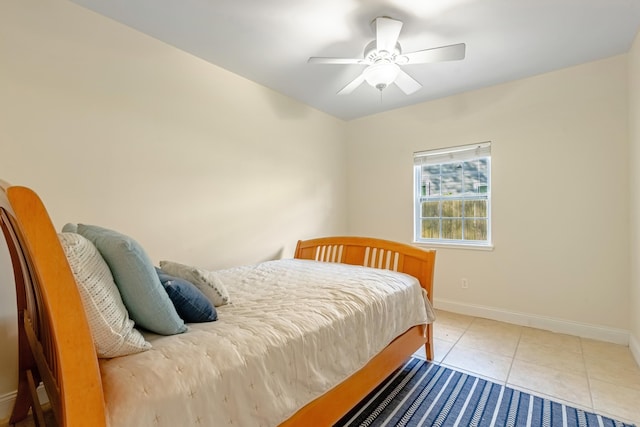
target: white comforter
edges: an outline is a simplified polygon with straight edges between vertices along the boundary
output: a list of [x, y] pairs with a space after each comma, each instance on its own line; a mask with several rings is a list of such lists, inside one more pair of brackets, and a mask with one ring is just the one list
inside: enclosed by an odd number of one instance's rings
[[416, 279], [404, 274], [353, 266], [301, 260], [283, 260], [219, 271], [218, 275], [229, 291], [232, 304], [218, 308], [219, 320], [213, 323], [191, 324], [187, 333], [168, 337], [146, 334], [154, 348], [146, 352], [100, 362], [109, 423], [111, 427], [144, 426], [276, 426], [306, 404], [348, 377], [400, 334], [413, 326], [430, 321], [422, 291]]

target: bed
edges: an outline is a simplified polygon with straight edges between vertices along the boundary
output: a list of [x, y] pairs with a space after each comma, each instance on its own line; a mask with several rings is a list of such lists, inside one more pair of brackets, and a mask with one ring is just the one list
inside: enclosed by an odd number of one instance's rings
[[[98, 359], [75, 280], [48, 214], [40, 199], [31, 189], [0, 183], [0, 223], [8, 245], [14, 271], [17, 300], [19, 352], [18, 392], [10, 422], [16, 422], [26, 417], [31, 408], [36, 420], [43, 418], [36, 391], [38, 385], [43, 382], [57, 424], [64, 426], [87, 426], [126, 425], [134, 420], [140, 425], [175, 425], [174, 415], [184, 406], [184, 415], [192, 418], [182, 425], [212, 425], [212, 416], [220, 417], [219, 424], [250, 425], [332, 425], [421, 346], [425, 346], [428, 360], [433, 357], [432, 319], [427, 312], [433, 297], [432, 286], [435, 252], [385, 240], [357, 237], [329, 237], [298, 242], [293, 259], [221, 271], [221, 277], [231, 283], [236, 300], [232, 306], [220, 312], [225, 321], [215, 326], [219, 340], [224, 335], [218, 331], [232, 328], [243, 315], [260, 310], [261, 318], [251, 320], [256, 324], [263, 323], [262, 329], [243, 325], [239, 329], [252, 332], [226, 350], [207, 347], [206, 337], [213, 332], [204, 327], [190, 325], [189, 332], [173, 337], [146, 335], [156, 350], [112, 359]], [[394, 314], [396, 320], [376, 320], [380, 314], [372, 312], [356, 321], [361, 328], [357, 333], [343, 332], [334, 337], [324, 335], [337, 327], [319, 328], [320, 321], [334, 312], [341, 323], [343, 309], [373, 293], [373, 287], [358, 291], [351, 287], [350, 278], [360, 274], [396, 283], [393, 287], [408, 295], [409, 300], [384, 299], [371, 304]], [[265, 371], [268, 376], [252, 381], [209, 373], [215, 369], [194, 370], [201, 362], [176, 362], [180, 354], [199, 354], [202, 360], [224, 352], [237, 354], [237, 370], [243, 373]], [[209, 386], [214, 376], [229, 385], [246, 381], [249, 388], [278, 397], [277, 387], [286, 380], [294, 384], [294, 398], [285, 396], [286, 405], [273, 415], [274, 405], [263, 407], [246, 388], [231, 397], [208, 396], [223, 386]], [[311, 287], [319, 289], [302, 303], [296, 301], [298, 291], [291, 291], [281, 279], [296, 270], [322, 281]], [[277, 302], [287, 298], [286, 304], [274, 303], [253, 306], [269, 296], [270, 289], [255, 291], [254, 277], [267, 275], [281, 288]], [[340, 288], [352, 290], [342, 306], [332, 306], [327, 314], [319, 301], [326, 295], [338, 292]], [[182, 390], [185, 402], [179, 403], [162, 394], [163, 384], [186, 375], [186, 380], [177, 380], [174, 388]], [[218, 407], [231, 401], [233, 411], [245, 407], [260, 417], [256, 422], [244, 412], [225, 421]], [[165, 358], [162, 375], [141, 374], [154, 353]], [[347, 343], [358, 342], [359, 360], [345, 363], [345, 344], [330, 347], [332, 342], [341, 339]], [[278, 328], [295, 338], [283, 340], [285, 346], [293, 346], [295, 354], [289, 355], [272, 344], [282, 339], [273, 333]], [[285, 322], [280, 316], [283, 305], [307, 308], [306, 312]], [[344, 365], [334, 372], [318, 361], [325, 350], [331, 353], [336, 365]], [[214, 414], [202, 412], [202, 401], [191, 404], [185, 401], [201, 399], [219, 399], [207, 405]], [[271, 372], [272, 364], [295, 365], [282, 374]], [[127, 377], [148, 377], [148, 383], [122, 379]], [[316, 321], [305, 330], [303, 319], [315, 317]], [[146, 395], [157, 407], [153, 410], [145, 406]], [[131, 406], [120, 419], [119, 411], [127, 405]], [[396, 331], [385, 330], [393, 322]], [[166, 415], [158, 408], [165, 405]]]

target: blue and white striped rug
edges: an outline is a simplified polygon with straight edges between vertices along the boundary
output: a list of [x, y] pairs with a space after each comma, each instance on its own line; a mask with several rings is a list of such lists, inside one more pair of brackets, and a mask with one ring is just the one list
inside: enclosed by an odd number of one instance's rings
[[511, 388], [449, 369], [436, 364], [413, 358], [386, 380], [355, 408], [338, 422], [335, 426], [462, 426], [532, 426], [536, 427], [577, 426], [617, 426], [622, 427], [633, 426], [612, 419], [518, 391]]

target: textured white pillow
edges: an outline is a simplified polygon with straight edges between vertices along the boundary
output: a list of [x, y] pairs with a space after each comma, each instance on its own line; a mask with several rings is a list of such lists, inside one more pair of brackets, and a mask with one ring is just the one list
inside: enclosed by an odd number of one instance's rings
[[151, 347], [138, 330], [134, 329], [134, 322], [130, 319], [108, 266], [95, 246], [87, 238], [75, 233], [60, 233], [58, 236], [77, 283], [98, 356], [104, 358], [109, 358], [141, 352]]
[[214, 272], [209, 271], [195, 267], [168, 261], [160, 261], [160, 268], [168, 274], [188, 281], [192, 283], [217, 307], [230, 303], [229, 295], [227, 290], [223, 284]]

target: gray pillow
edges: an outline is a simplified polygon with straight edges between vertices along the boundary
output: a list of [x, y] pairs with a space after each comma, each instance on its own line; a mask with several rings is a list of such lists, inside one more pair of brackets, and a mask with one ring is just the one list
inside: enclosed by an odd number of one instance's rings
[[171, 275], [192, 282], [216, 307], [231, 303], [230, 302], [228, 291], [215, 272], [209, 271], [192, 266], [169, 261], [160, 261], [160, 268], [167, 273]]
[[73, 233], [77, 233], [77, 224], [73, 223], [68, 223], [64, 225], [62, 229], [62, 232]]
[[153, 332], [164, 335], [171, 335], [184, 332], [188, 329], [177, 313], [169, 297], [163, 288], [151, 260], [140, 245], [132, 238], [112, 230], [90, 225], [78, 224], [77, 232], [92, 242], [97, 248], [108, 265], [130, 316], [137, 325]]

